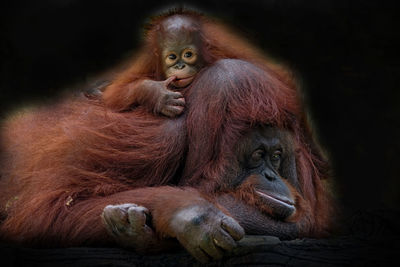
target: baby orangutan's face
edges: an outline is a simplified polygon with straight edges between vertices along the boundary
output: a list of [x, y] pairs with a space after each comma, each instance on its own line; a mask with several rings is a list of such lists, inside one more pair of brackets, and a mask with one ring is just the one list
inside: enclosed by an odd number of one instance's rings
[[190, 19], [180, 16], [174, 16], [164, 22], [162, 26], [163, 30], [160, 37], [160, 42], [162, 54], [162, 62], [165, 78], [176, 77], [174, 81], [171, 84], [176, 87], [181, 88], [188, 86], [192, 82], [196, 75], [202, 67], [202, 60], [199, 49], [200, 47], [200, 40], [197, 32], [190, 31], [187, 29], [193, 27], [193, 23]]

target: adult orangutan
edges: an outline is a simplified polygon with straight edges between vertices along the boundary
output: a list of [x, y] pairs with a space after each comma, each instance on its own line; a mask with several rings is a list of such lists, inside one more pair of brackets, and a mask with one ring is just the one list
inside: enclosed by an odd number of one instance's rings
[[[287, 166], [267, 175], [272, 179], [278, 179], [277, 174], [284, 179], [293, 194], [296, 210], [294, 216], [286, 218], [296, 223], [296, 231], [290, 232], [290, 224], [283, 224], [281, 229], [278, 222], [257, 225], [247, 219], [258, 216], [245, 213], [250, 209], [236, 209], [237, 202], [220, 202], [245, 229], [248, 234], [269, 234], [285, 238], [292, 238], [296, 236], [320, 236], [325, 235], [330, 226], [332, 205], [325, 180], [328, 176], [321, 154], [314, 154], [312, 149], [316, 149], [317, 145], [302, 120], [304, 112], [296, 92], [272, 72], [266, 72], [262, 69], [241, 60], [221, 60], [208, 70], [203, 72], [197, 83], [205, 86], [200, 90], [191, 90], [188, 96], [188, 113], [186, 126], [188, 130], [188, 149], [186, 163], [180, 185], [189, 185], [198, 187], [207, 194], [216, 194], [232, 186], [236, 186], [236, 199], [243, 199], [242, 206], [253, 204], [250, 197], [241, 186], [240, 178], [251, 173], [235, 166], [238, 161], [243, 163], [243, 157], [235, 160], [232, 155], [240, 158], [241, 152], [250, 151], [260, 152], [264, 156], [273, 154], [273, 152], [283, 153], [286, 147], [285, 155], [286, 162], [280, 167]], [[267, 125], [271, 125], [286, 133], [277, 132], [266, 134], [252, 132]], [[271, 148], [264, 144], [257, 146], [257, 142], [260, 143], [269, 138], [274, 140], [270, 142]], [[271, 210], [268, 214], [275, 218], [280, 217]], [[280, 152], [278, 143], [284, 144]], [[239, 214], [247, 215], [235, 217]]]
[[[321, 172], [316, 165], [317, 159], [306, 149], [310, 145], [301, 133], [305, 131], [297, 122], [296, 114], [302, 113], [299, 103], [293, 91], [275, 77], [246, 62], [238, 60], [222, 60], [202, 72], [195, 80], [192, 88], [186, 96], [188, 100], [187, 128], [189, 144], [185, 167], [179, 185], [195, 187], [219, 206], [226, 214], [230, 214], [244, 229], [247, 234], [265, 234], [287, 239], [303, 236], [325, 236], [331, 224], [331, 216], [332, 204], [326, 186], [322, 180]], [[142, 251], [149, 251], [165, 246], [150, 227], [149, 219], [151, 214], [153, 220], [157, 220], [152, 208], [136, 202], [132, 202], [121, 205], [111, 205], [104, 210], [103, 218], [110, 233], [125, 246], [132, 247]], [[193, 237], [192, 223], [188, 223], [187, 236], [178, 237], [179, 241], [197, 258], [204, 261], [209, 257], [218, 259], [222, 254], [218, 247], [218, 241], [213, 242], [201, 235], [197, 235], [204, 243]], [[265, 128], [265, 125], [273, 125], [285, 130]]]
[[[3, 221], [0, 227], [1, 239], [24, 244], [44, 246], [98, 245], [114, 243], [116, 236], [108, 233], [122, 230], [111, 228], [120, 217], [109, 213], [127, 204], [127, 214], [132, 216], [133, 225], [146, 217], [132, 203], [146, 207], [152, 215], [152, 227], [160, 238], [176, 238], [193, 255], [200, 260], [219, 257], [226, 251], [230, 251], [243, 235], [243, 228], [248, 233], [268, 233], [287, 238], [298, 236], [320, 236], [329, 225], [330, 205], [314, 155], [307, 149], [309, 140], [304, 138], [303, 133], [307, 133], [296, 117], [301, 111], [293, 90], [273, 75], [247, 62], [236, 60], [223, 60], [201, 71], [194, 80], [182, 93], [187, 100], [188, 112], [175, 119], [149, 114], [144, 107], [139, 107], [130, 112], [120, 113], [107, 110], [101, 101], [84, 99], [71, 100], [33, 112], [16, 115], [3, 125], [2, 146], [0, 204]], [[294, 166], [274, 171], [285, 178], [274, 195], [265, 186], [260, 190], [259, 173], [243, 172], [247, 152], [257, 157], [258, 152], [245, 144], [280, 138], [286, 134], [263, 132], [263, 124], [288, 130], [290, 138], [283, 137], [282, 147], [288, 147], [284, 158], [289, 160], [294, 153], [297, 178], [294, 174]], [[100, 214], [104, 213], [113, 220], [104, 227]], [[280, 200], [287, 203], [287, 208], [274, 208]], [[124, 243], [130, 236], [123, 235], [116, 239], [118, 243]], [[133, 214], [128, 213], [132, 206]], [[246, 151], [244, 156], [239, 151]]]
[[[293, 139], [290, 133], [274, 128], [263, 126], [251, 128], [235, 147], [235, 153], [228, 156], [232, 161], [221, 181], [226, 188], [217, 193], [207, 195], [209, 199], [212, 195], [211, 202], [217, 203], [226, 214], [231, 214], [244, 228], [246, 233], [274, 235], [286, 239], [298, 237], [306, 229], [299, 229], [297, 223], [309, 219], [309, 204], [299, 193], [300, 188], [297, 176]], [[171, 219], [169, 227], [175, 230], [175, 235], [181, 244], [194, 256], [202, 262], [207, 262], [209, 258], [218, 259], [223, 257], [225, 250], [229, 250], [236, 246], [233, 240], [242, 238], [241, 228], [235, 227], [233, 222], [227, 228], [223, 221], [232, 219], [225, 218], [219, 219], [214, 209], [207, 205], [194, 204], [179, 211]], [[150, 210], [132, 203], [127, 203], [116, 205], [109, 205], [103, 210], [102, 218], [111, 236], [115, 237], [116, 242], [125, 247], [130, 247], [142, 252], [152, 252], [170, 249], [172, 244], [170, 239], [160, 238], [151, 226]], [[157, 209], [151, 209], [156, 215], [153, 220], [158, 220]]]

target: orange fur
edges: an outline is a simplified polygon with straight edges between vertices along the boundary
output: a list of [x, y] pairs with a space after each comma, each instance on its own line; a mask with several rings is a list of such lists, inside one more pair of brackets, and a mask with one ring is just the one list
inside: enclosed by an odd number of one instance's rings
[[160, 24], [168, 17], [176, 15], [180, 15], [188, 17], [197, 22], [198, 28], [190, 29], [199, 34], [202, 46], [199, 50], [201, 55], [204, 60], [205, 67], [209, 66], [220, 59], [242, 59], [256, 64], [271, 73], [276, 73], [275, 77], [291, 84], [291, 87], [296, 86], [290, 75], [283, 66], [277, 64], [273, 64], [271, 60], [267, 58], [257, 49], [248, 42], [236, 35], [225, 25], [193, 11], [181, 9], [177, 9], [153, 18], [150, 23], [146, 26], [145, 41], [142, 48], [133, 57], [129, 67], [118, 75], [106, 89], [103, 96], [105, 103], [109, 108], [120, 111], [127, 110], [131, 107], [139, 104], [138, 101], [142, 96], [142, 90], [139, 90], [140, 80], [147, 79], [160, 81], [166, 78], [162, 72], [161, 57], [161, 49], [158, 36]]
[[[187, 117], [188, 141], [189, 145], [185, 169], [180, 184], [185, 185], [195, 185], [208, 194], [213, 194], [230, 186], [223, 180], [236, 158], [235, 145], [254, 127], [261, 125], [270, 125], [285, 129], [292, 133], [297, 167], [297, 176], [300, 184], [301, 192], [295, 194], [303, 204], [298, 203], [299, 210], [309, 211], [302, 213], [298, 213], [298, 223], [307, 221], [298, 233], [304, 236], [315, 236], [324, 235], [331, 226], [332, 218], [332, 202], [328, 186], [324, 180], [328, 177], [325, 167], [327, 162], [316, 148], [316, 144], [303, 119], [304, 113], [301, 108], [301, 104], [296, 91], [281, 80], [277, 79], [273, 74], [246, 62], [239, 60], [223, 60], [216, 63], [203, 72], [199, 78], [195, 80], [193, 86], [202, 90], [191, 90], [188, 94], [188, 113]], [[239, 198], [243, 194], [237, 189]], [[246, 200], [253, 201], [251, 197]]]
[[[162, 236], [172, 236], [168, 223], [176, 210], [187, 205], [202, 203], [206, 199], [212, 200], [228, 186], [222, 180], [231, 162], [235, 144], [254, 126], [268, 124], [287, 129], [295, 136], [297, 170], [302, 192], [297, 192], [305, 202], [303, 216], [291, 219], [300, 226], [300, 235], [318, 236], [328, 228], [331, 216], [331, 200], [322, 179], [327, 177], [326, 162], [319, 151], [307, 126], [297, 90], [286, 74], [267, 62], [256, 49], [229, 32], [221, 26], [201, 16], [189, 13], [201, 22], [200, 32], [204, 42], [203, 52], [208, 64], [198, 75], [193, 83], [183, 93], [188, 105], [184, 115], [174, 119], [151, 115], [142, 106], [130, 112], [114, 112], [126, 109], [132, 103], [126, 86], [136, 80], [146, 78], [161, 80], [159, 66], [154, 56], [157, 48], [154, 28], [149, 30], [145, 47], [138, 59], [132, 62], [132, 67], [116, 78], [104, 93], [104, 100], [66, 99], [63, 103], [14, 116], [3, 124], [1, 135], [2, 145], [1, 149], [0, 214], [3, 221], [0, 227], [0, 237], [10, 241], [33, 245], [62, 246], [89, 244], [100, 245], [111, 242], [101, 222], [100, 215], [104, 207], [109, 204], [134, 203], [146, 206], [152, 213], [156, 230]], [[225, 58], [235, 58], [244, 59], [256, 65], [236, 60], [219, 63], [215, 61]], [[237, 192], [237, 197], [243, 201], [244, 192]], [[155, 25], [165, 17], [154, 20]], [[171, 184], [182, 188], [166, 186]]]

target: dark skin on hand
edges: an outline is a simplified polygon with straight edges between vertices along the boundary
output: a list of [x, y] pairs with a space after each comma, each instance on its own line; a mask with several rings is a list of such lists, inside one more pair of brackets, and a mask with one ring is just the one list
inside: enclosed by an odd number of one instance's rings
[[145, 253], [169, 250], [177, 247], [176, 240], [194, 257], [201, 262], [205, 263], [211, 260], [218, 260], [231, 251], [237, 246], [236, 242], [244, 237], [244, 230], [235, 219], [227, 215], [211, 203], [205, 200], [201, 200], [196, 204], [187, 206], [177, 209], [166, 226], [169, 229], [170, 235], [160, 237], [152, 228], [152, 220], [160, 220], [156, 214], [151, 214], [147, 208], [132, 203], [128, 203], [119, 205], [109, 205], [105, 207], [101, 216], [104, 224], [108, 232], [120, 246], [134, 249], [139, 252]]
[[[208, 204], [191, 206], [176, 211], [170, 224], [176, 238], [195, 258], [202, 262], [221, 259], [225, 254], [236, 247], [235, 240], [240, 240], [244, 234], [243, 226], [246, 230], [258, 232], [265, 231], [268, 226], [258, 225], [259, 229], [253, 229], [254, 225], [247, 226], [246, 221], [241, 221], [241, 216], [235, 217], [236, 210], [234, 205], [224, 205], [232, 201], [225, 201], [233, 196], [238, 199], [240, 195], [244, 202], [251, 200], [257, 209], [272, 220], [279, 221], [287, 225], [285, 234], [293, 234], [296, 230], [290, 222], [290, 218], [294, 216], [300, 204], [301, 200], [297, 196], [298, 185], [293, 147], [290, 134], [285, 131], [269, 127], [261, 127], [252, 130], [239, 143], [236, 150], [236, 156], [232, 163], [230, 174], [224, 180], [226, 189], [216, 198], [223, 209], [231, 213], [232, 217], [227, 216], [212, 205]], [[151, 214], [146, 208], [132, 204], [107, 206], [102, 215], [103, 221], [106, 227], [120, 245], [132, 247], [139, 251], [147, 251], [150, 247], [171, 241], [159, 239], [151, 227]], [[244, 223], [241, 227], [238, 223]]]

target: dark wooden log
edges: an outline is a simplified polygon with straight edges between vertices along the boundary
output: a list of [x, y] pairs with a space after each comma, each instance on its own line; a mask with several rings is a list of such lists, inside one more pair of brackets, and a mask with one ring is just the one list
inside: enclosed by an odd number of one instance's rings
[[[265, 236], [247, 236], [241, 240], [231, 256], [219, 262], [212, 262], [207, 266], [339, 266], [390, 266], [396, 263], [395, 258], [400, 252], [400, 237], [398, 227], [399, 213], [384, 212], [364, 212], [357, 214], [347, 222], [349, 227], [347, 233], [326, 239], [299, 239], [288, 241], [282, 241], [275, 237]], [[85, 247], [57, 249], [37, 249], [17, 247], [6, 244], [0, 244], [0, 255], [3, 263], [1, 266], [121, 266], [202, 266], [183, 250], [173, 253], [147, 256], [139, 255], [131, 251], [118, 248], [91, 248]]]

